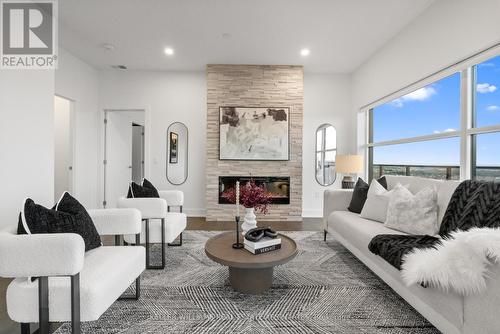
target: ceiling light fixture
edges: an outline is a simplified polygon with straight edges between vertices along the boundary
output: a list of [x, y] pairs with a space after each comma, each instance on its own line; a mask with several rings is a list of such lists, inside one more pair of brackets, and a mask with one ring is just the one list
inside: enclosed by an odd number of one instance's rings
[[164, 50], [164, 53], [169, 56], [173, 55], [174, 54], [174, 50], [172, 48], [168, 47], [167, 46]]
[[300, 52], [301, 56], [308, 56], [310, 54], [310, 50], [306, 48], [303, 49], [302, 48]]
[[107, 51], [114, 51], [116, 49], [115, 45], [108, 43], [104, 43], [100, 45], [102, 46], [101, 47], [105, 49]]

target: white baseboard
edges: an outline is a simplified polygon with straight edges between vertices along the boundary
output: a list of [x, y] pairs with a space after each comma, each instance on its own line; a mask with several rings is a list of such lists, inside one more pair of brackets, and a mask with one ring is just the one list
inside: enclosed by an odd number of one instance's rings
[[305, 218], [322, 218], [323, 216], [323, 211], [321, 210], [311, 210], [303, 209], [302, 212], [302, 217]]

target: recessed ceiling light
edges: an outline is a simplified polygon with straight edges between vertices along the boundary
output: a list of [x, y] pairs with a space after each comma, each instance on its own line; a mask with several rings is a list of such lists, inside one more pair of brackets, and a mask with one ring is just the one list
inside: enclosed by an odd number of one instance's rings
[[229, 39], [233, 36], [229, 33], [224, 33], [220, 36], [224, 39]]
[[168, 47], [167, 46], [164, 50], [164, 52], [165, 54], [170, 56], [174, 54], [174, 50], [172, 48]]
[[116, 49], [115, 45], [108, 43], [104, 43], [100, 45], [102, 46], [101, 47], [105, 49], [107, 51], [114, 51]]
[[112, 68], [117, 69], [124, 70], [128, 69], [127, 66], [123, 65], [119, 64], [121, 65], [111, 65]]
[[310, 50], [306, 48], [303, 49], [302, 48], [300, 52], [301, 56], [308, 56], [310, 54]]

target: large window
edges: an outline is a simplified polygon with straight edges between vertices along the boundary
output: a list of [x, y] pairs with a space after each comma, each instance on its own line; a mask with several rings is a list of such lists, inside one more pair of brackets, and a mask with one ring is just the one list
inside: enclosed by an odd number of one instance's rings
[[377, 177], [382, 174], [411, 175], [442, 179], [457, 179], [461, 176], [459, 171], [460, 153], [460, 141], [459, 137], [461, 106], [461, 78], [460, 73], [456, 73], [434, 83], [416, 90], [401, 97], [376, 107], [370, 110], [370, 125], [371, 129], [370, 154], [371, 177]]
[[419, 89], [383, 105], [373, 108], [372, 112], [373, 122], [373, 138], [374, 142], [379, 142], [420, 136], [450, 131], [456, 131], [460, 126], [460, 72], [434, 83]]
[[378, 177], [383, 174], [390, 175], [411, 175], [439, 179], [450, 179], [471, 178], [500, 181], [500, 55], [472, 65], [464, 65], [459, 71], [393, 100], [369, 109], [368, 115], [369, 133], [368, 138], [369, 178]]

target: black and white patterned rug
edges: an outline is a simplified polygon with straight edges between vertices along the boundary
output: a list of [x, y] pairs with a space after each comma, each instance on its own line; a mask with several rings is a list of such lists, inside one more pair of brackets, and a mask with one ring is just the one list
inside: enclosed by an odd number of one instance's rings
[[[436, 329], [341, 245], [332, 239], [325, 243], [321, 232], [287, 232], [299, 245], [299, 254], [294, 260], [276, 269], [273, 286], [268, 293], [258, 296], [241, 294], [233, 291], [228, 281], [228, 269], [208, 259], [204, 252], [204, 245], [207, 239], [218, 232], [185, 231], [183, 247], [168, 247], [166, 269], [161, 271], [149, 270], [143, 274], [141, 297], [139, 301], [128, 300], [118, 301], [97, 321], [83, 324], [83, 333], [311, 333], [340, 333], [344, 334], [363, 333], [440, 333]], [[70, 333], [70, 326], [66, 323], [55, 333]]]

